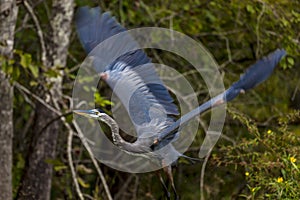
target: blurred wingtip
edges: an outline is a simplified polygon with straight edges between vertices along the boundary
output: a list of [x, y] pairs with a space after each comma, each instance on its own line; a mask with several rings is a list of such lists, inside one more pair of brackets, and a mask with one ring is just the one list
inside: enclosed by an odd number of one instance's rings
[[94, 7], [92, 8], [88, 6], [83, 6], [78, 8], [77, 9], [75, 15], [75, 20], [77, 24], [82, 21], [87, 19], [91, 19], [93, 15], [94, 16], [97, 15], [101, 13], [101, 11], [100, 7]]
[[274, 59], [275, 57], [275, 62], [279, 62], [282, 58], [283, 57], [287, 54], [286, 50], [284, 49], [277, 49], [271, 53], [266, 57], [268, 58], [272, 58]]
[[276, 49], [275, 53], [276, 52], [278, 52], [282, 54], [282, 55], [286, 55], [286, 50], [284, 49]]
[[285, 49], [277, 49], [276, 52], [278, 52], [283, 56], [285, 56], [287, 53]]
[[252, 88], [253, 88], [267, 79], [272, 73], [274, 69], [278, 64], [282, 58], [286, 55], [286, 50], [284, 49], [277, 49], [265, 56], [249, 67], [246, 71], [240, 78], [237, 82], [233, 83], [231, 87], [227, 90], [224, 96], [225, 101], [230, 101], [240, 94], [242, 90], [243, 91], [246, 91]]

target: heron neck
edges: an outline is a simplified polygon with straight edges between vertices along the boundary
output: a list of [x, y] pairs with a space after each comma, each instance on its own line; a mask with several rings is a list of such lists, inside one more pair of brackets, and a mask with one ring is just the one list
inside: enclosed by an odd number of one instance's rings
[[107, 124], [111, 129], [113, 141], [115, 145], [125, 150], [130, 147], [134, 145], [133, 144], [126, 141], [120, 136], [119, 131], [119, 127], [117, 123], [116, 123], [114, 119], [112, 119], [109, 115], [103, 114], [103, 117], [102, 115], [101, 120]]

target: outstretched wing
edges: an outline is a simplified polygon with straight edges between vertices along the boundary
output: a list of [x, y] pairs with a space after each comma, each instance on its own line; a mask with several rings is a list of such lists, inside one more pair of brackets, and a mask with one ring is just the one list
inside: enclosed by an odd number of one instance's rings
[[[162, 121], [169, 121], [169, 115], [177, 114], [173, 108], [173, 106], [163, 106], [152, 93], [147, 86], [144, 81], [141, 77], [152, 78], [151, 82], [155, 82], [157, 85], [162, 84], [160, 78], [156, 74], [153, 67], [151, 64], [148, 64], [131, 69], [133, 68], [126, 67], [121, 70], [109, 70], [105, 72], [106, 81], [109, 85], [113, 91], [119, 98], [129, 114], [132, 121], [136, 127], [146, 124], [150, 123], [153, 119], [158, 119]], [[140, 132], [137, 130], [138, 134]]]
[[[107, 66], [105, 68], [105, 78], [104, 78], [122, 102], [135, 125], [140, 125], [144, 123], [150, 123], [152, 119], [156, 118], [165, 119], [170, 119], [169, 115], [178, 115], [179, 113], [177, 107], [173, 102], [173, 100], [168, 91], [156, 73], [151, 61], [143, 51], [139, 49], [140, 50], [131, 51], [120, 56]], [[99, 44], [110, 37], [122, 32], [127, 31], [107, 12], [101, 14], [100, 8], [82, 7], [78, 9], [76, 16], [76, 21], [77, 31], [81, 42], [86, 52], [89, 53]], [[97, 72], [99, 73], [103, 72], [99, 66], [94, 66]]]
[[[127, 30], [116, 21], [115, 17], [111, 17], [110, 13], [108, 12], [101, 13], [100, 7], [90, 8], [86, 6], [84, 7], [80, 7], [77, 12], [75, 17], [77, 32], [81, 42], [87, 54], [88, 54], [98, 45], [105, 40], [112, 36]], [[119, 61], [125, 60], [129, 66], [134, 67], [147, 63], [152, 62], [142, 50], [137, 50], [121, 56], [115, 60], [115, 63]], [[113, 62], [110, 66], [110, 68], [113, 68]], [[98, 68], [98, 66], [95, 66], [96, 71]]]
[[207, 110], [211, 108], [230, 101], [234, 99], [240, 93], [251, 89], [266, 80], [272, 73], [274, 69], [277, 65], [281, 59], [286, 53], [284, 49], [277, 49], [277, 50], [265, 57], [257, 61], [255, 64], [251, 65], [241, 77], [240, 80], [232, 84], [230, 88], [225, 91], [221, 94], [213, 98], [186, 114], [169, 127], [159, 134], [158, 138], [156, 139], [151, 147], [153, 149], [159, 149], [171, 142], [178, 133], [182, 127], [186, 124], [192, 119], [200, 115]]
[[226, 101], [230, 101], [236, 97], [241, 91], [246, 91], [256, 86], [267, 79], [272, 73], [274, 69], [281, 59], [286, 53], [286, 51], [282, 49], [277, 49], [277, 50], [271, 53], [267, 56], [259, 60], [253, 65], [248, 68], [245, 73], [241, 76], [240, 80], [232, 84], [232, 85], [226, 92], [225, 97]]

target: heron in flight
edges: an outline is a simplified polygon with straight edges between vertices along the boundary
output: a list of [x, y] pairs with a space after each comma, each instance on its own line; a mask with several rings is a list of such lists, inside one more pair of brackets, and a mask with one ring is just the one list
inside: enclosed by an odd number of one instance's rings
[[[129, 142], [120, 136], [118, 125], [113, 118], [103, 112], [99, 109], [83, 110], [74, 110], [75, 113], [107, 123], [111, 128], [112, 135], [114, 144], [119, 147], [122, 151], [139, 156], [147, 156], [150, 160], [154, 160], [160, 164], [166, 173], [169, 180], [170, 180], [175, 199], [179, 199], [175, 187], [171, 170], [171, 165], [165, 165], [168, 161], [170, 155], [175, 156], [175, 163], [180, 156], [186, 158], [192, 162], [194, 158], [190, 158], [177, 151], [172, 144], [178, 137], [183, 126], [196, 117], [200, 115], [207, 110], [233, 100], [238, 94], [243, 93], [261, 83], [269, 77], [280, 60], [286, 54], [285, 50], [278, 49], [249, 67], [239, 80], [231, 85], [226, 91], [213, 98], [176, 120], [174, 116], [179, 115], [178, 109], [168, 91], [156, 73], [149, 59], [143, 50], [139, 49], [124, 54], [115, 59], [113, 62], [106, 66], [104, 71], [99, 70], [96, 61], [93, 66], [100, 76], [113, 90], [117, 84], [119, 88], [116, 93], [123, 104], [125, 104], [121, 99], [130, 99], [129, 104], [124, 105], [137, 132], [137, 138], [135, 142]], [[107, 12], [101, 13], [100, 8], [82, 7], [78, 9], [76, 16], [76, 26], [79, 38], [87, 54], [88, 54], [99, 44], [110, 37], [122, 32], [127, 31]], [[168, 199], [170, 199], [170, 194], [161, 176], [160, 179]], [[159, 84], [147, 83], [148, 79], [155, 80]], [[129, 94], [129, 90], [131, 86], [135, 86], [135, 91]], [[162, 115], [154, 110], [164, 110], [165, 115]]]

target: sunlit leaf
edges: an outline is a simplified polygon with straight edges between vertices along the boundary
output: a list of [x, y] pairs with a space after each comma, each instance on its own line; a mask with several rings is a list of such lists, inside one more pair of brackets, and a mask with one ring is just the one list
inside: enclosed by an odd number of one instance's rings
[[32, 58], [30, 54], [24, 53], [26, 54], [20, 54], [20, 59], [21, 57], [20, 63], [22, 67], [26, 68], [30, 66], [32, 62]]
[[80, 185], [84, 188], [89, 188], [90, 186], [90, 184], [85, 182], [82, 178], [78, 177], [77, 176], [77, 180]]

